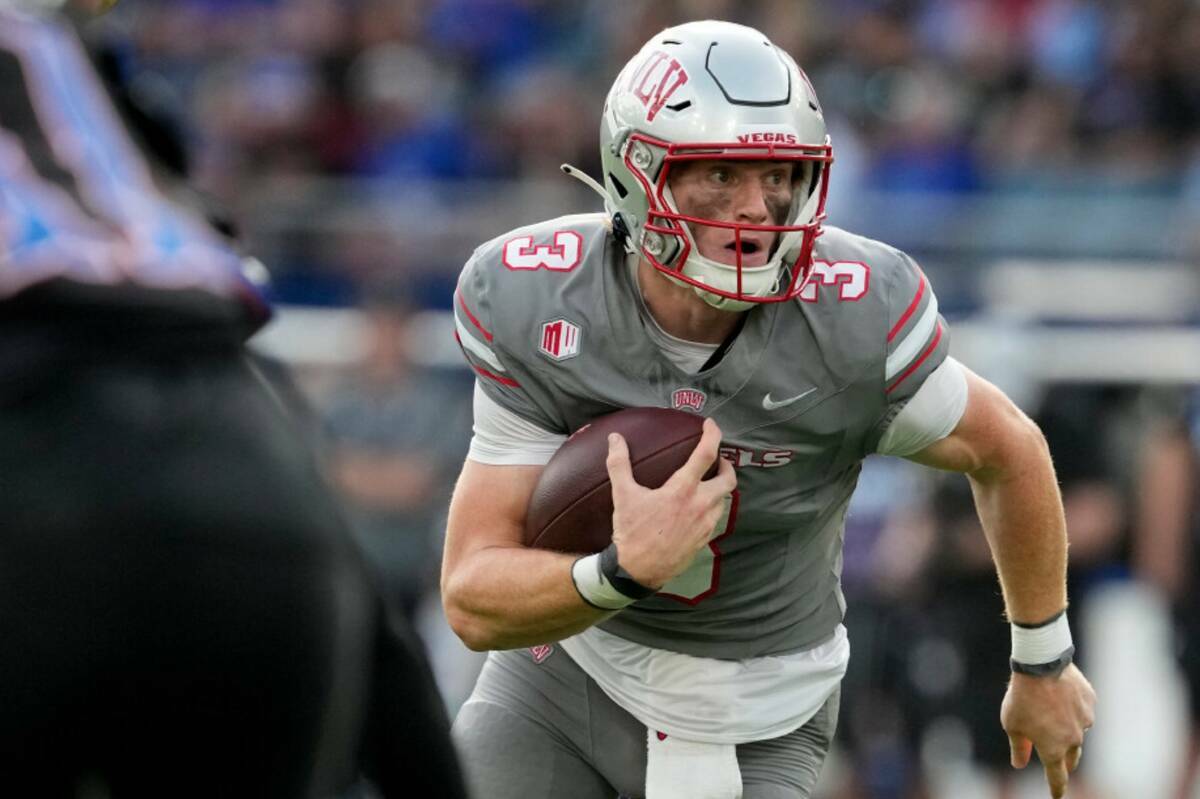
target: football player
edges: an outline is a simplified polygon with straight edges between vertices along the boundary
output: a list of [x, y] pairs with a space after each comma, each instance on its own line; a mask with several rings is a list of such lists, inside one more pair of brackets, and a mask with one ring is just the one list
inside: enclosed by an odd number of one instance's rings
[[338, 795], [366, 771], [386, 796], [465, 796], [443, 709], [415, 639], [379, 598], [297, 422], [248, 356], [242, 342], [270, 313], [234, 246], [182, 197], [187, 187], [137, 148], [69, 23], [44, 2], [0, 0], [0, 490], [4, 503], [0, 535], [0, 792], [7, 796], [213, 797], [223, 796], [308, 797]]
[[[477, 792], [492, 797], [808, 797], [813, 791], [836, 724], [840, 683], [849, 655], [839, 578], [845, 511], [864, 457], [881, 452], [968, 474], [1001, 580], [1012, 628], [1012, 679], [1001, 713], [1017, 768], [1037, 749], [1053, 796], [1062, 797], [1093, 717], [1094, 693], [1076, 666], [1066, 612], [1066, 532], [1053, 470], [1040, 430], [1000, 392], [948, 355], [948, 333], [932, 288], [916, 262], [895, 248], [822, 223], [833, 154], [814, 88], [792, 59], [755, 29], [707, 20], [670, 28], [653, 37], [616, 77], [603, 109], [600, 131], [603, 178], [604, 213], [567, 216], [511, 231], [479, 247], [463, 270], [455, 299], [458, 337], [477, 378], [474, 438], [450, 508], [442, 584], [447, 619], [470, 648], [493, 651], [454, 728]], [[579, 557], [521, 546], [524, 514], [541, 467], [568, 435], [597, 415], [632, 406], [672, 406], [707, 416], [704, 435], [688, 462], [661, 489], [649, 490], [633, 481], [625, 441], [612, 438], [607, 464], [613, 487], [613, 544], [602, 554]], [[718, 475], [700, 479], [718, 457]]]

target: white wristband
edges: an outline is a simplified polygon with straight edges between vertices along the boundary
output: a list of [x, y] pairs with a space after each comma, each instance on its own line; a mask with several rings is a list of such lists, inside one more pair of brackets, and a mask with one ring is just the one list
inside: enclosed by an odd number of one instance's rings
[[603, 610], [619, 610], [631, 604], [636, 600], [627, 596], [616, 589], [603, 573], [601, 567], [601, 552], [591, 555], [581, 557], [574, 562], [571, 572], [576, 589], [586, 603]]
[[1035, 665], [1053, 662], [1074, 646], [1066, 614], [1064, 610], [1053, 620], [1041, 626], [1031, 627], [1011, 623], [1012, 659], [1020, 664]]

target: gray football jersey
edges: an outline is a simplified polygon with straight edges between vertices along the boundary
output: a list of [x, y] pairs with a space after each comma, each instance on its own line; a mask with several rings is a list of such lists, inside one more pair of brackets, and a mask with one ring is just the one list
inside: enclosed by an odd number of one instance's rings
[[931, 288], [911, 258], [882, 243], [829, 227], [816, 245], [814, 274], [799, 299], [754, 308], [731, 347], [716, 365], [693, 375], [680, 371], [647, 334], [648, 319], [634, 276], [603, 214], [566, 216], [509, 232], [479, 247], [463, 269], [454, 300], [459, 341], [484, 390], [497, 403], [547, 430], [568, 435], [601, 414], [636, 406], [674, 407], [715, 418], [723, 433], [722, 452], [737, 468], [738, 487], [728, 525], [686, 572], [654, 596], [638, 602], [603, 623], [605, 630], [644, 645], [705, 657], [740, 659], [807, 649], [830, 637], [845, 612], [840, 580], [845, 514], [864, 457], [873, 451], [891, 419], [947, 355], [948, 337]]

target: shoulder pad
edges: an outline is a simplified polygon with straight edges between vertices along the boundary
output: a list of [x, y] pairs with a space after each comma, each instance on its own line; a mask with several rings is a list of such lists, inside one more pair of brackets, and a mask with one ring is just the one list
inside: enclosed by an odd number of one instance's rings
[[936, 296], [922, 270], [908, 254], [886, 244], [830, 226], [819, 240], [815, 249], [813, 274], [798, 301], [808, 306], [809, 314], [828, 330], [828, 339], [852, 346], [873, 364], [860, 362], [870, 370], [882, 364], [885, 391], [892, 401], [910, 396], [949, 351], [945, 321], [939, 316]]
[[593, 313], [602, 291], [603, 272], [612, 230], [604, 214], [582, 214], [565, 216], [512, 230], [479, 246], [463, 268], [454, 299], [457, 336], [470, 365], [481, 378], [480, 383], [496, 401], [552, 431], [562, 427], [561, 420], [551, 417], [546, 409], [529, 406], [537, 369], [535, 354], [540, 328], [566, 313], [579, 314]]

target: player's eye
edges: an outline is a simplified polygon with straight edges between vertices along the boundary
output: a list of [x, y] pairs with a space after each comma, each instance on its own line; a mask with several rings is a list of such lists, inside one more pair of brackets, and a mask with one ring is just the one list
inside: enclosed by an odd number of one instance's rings
[[784, 185], [788, 182], [784, 170], [774, 170], [766, 175], [765, 181], [768, 186], [775, 187], [779, 187]]
[[709, 177], [712, 182], [722, 185], [728, 184], [732, 179], [732, 175], [729, 169], [721, 167], [717, 167], [710, 170]]

